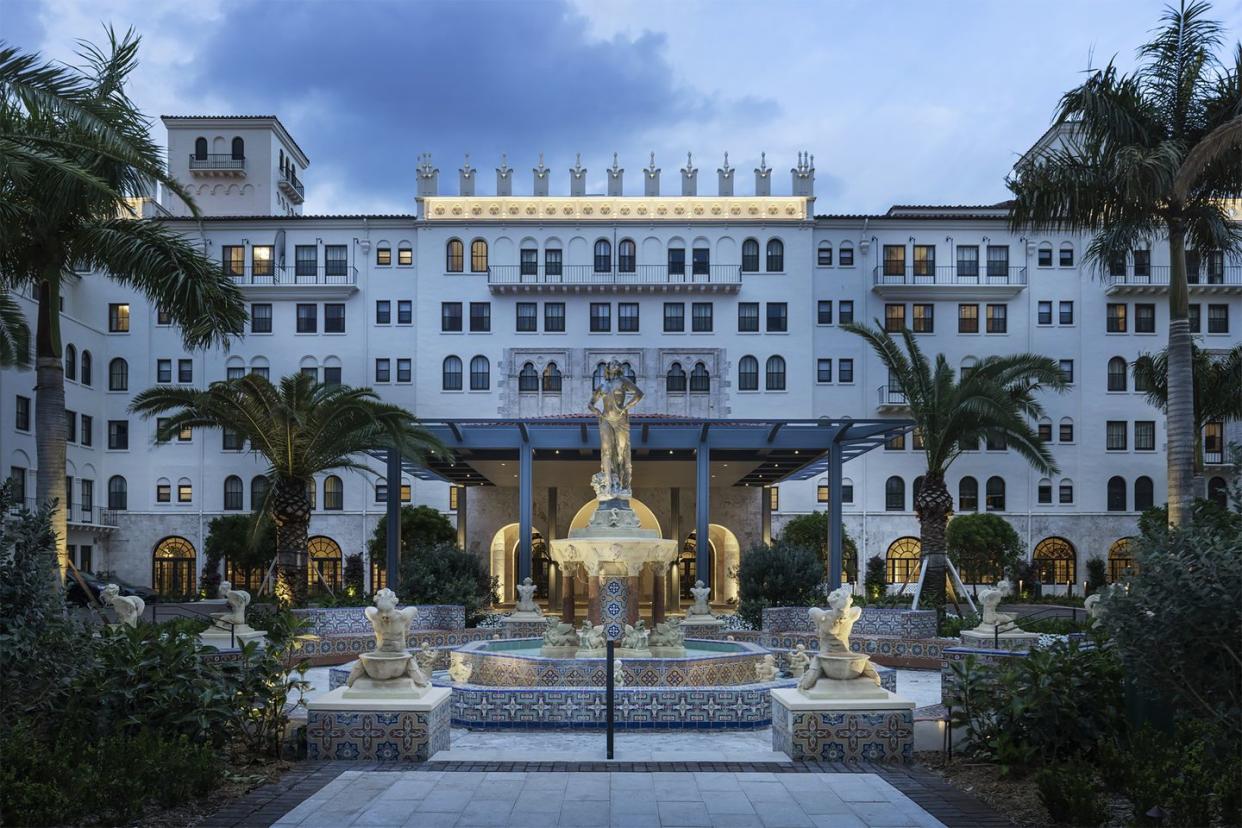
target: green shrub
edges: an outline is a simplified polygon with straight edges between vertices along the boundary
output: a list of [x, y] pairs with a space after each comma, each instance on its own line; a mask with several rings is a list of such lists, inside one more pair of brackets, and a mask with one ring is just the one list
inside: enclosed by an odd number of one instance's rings
[[1205, 722], [1183, 719], [1170, 734], [1146, 727], [1137, 732], [1116, 758], [1117, 768], [1113, 773], [1120, 789], [1131, 801], [1140, 824], [1156, 824], [1145, 815], [1157, 806], [1164, 812], [1163, 824], [1177, 826], [1228, 825], [1242, 824], [1242, 746], [1221, 739], [1219, 733]]
[[1109, 819], [1108, 803], [1095, 777], [1091, 766], [1082, 762], [1072, 761], [1059, 765], [1042, 768], [1036, 774], [1035, 781], [1040, 799], [1055, 823], [1077, 826], [1098, 826]]
[[739, 584], [739, 598], [737, 614], [755, 629], [761, 628], [763, 608], [812, 605], [823, 602], [823, 567], [817, 552], [813, 548], [779, 541], [771, 546], [760, 545], [747, 550], [741, 557], [736, 573]]
[[887, 569], [884, 557], [877, 555], [868, 559], [866, 566], [865, 579], [864, 585], [866, 598], [870, 600], [878, 599], [886, 594], [887, 582], [886, 583]]
[[350, 598], [357, 597], [363, 597], [364, 591], [364, 563], [361, 553], [355, 553], [345, 556], [344, 573], [343, 578], [345, 595]]
[[1104, 558], [1100, 557], [1092, 557], [1087, 560], [1086, 565], [1087, 576], [1086, 583], [1086, 591], [1088, 595], [1096, 593], [1106, 585], [1107, 577], [1107, 564]]
[[450, 542], [431, 546], [416, 546], [402, 555], [398, 595], [404, 604], [451, 604], [464, 606], [467, 626], [473, 626], [484, 617], [496, 599], [497, 580], [491, 576], [484, 561], [477, 556], [463, 551]]
[[[426, 505], [414, 506], [401, 506], [400, 515], [402, 560], [413, 551], [423, 547], [437, 547], [456, 544], [457, 533], [452, 523], [436, 509]], [[387, 519], [381, 519], [377, 524], [367, 545], [371, 561], [385, 562], [387, 554]], [[405, 600], [406, 596], [402, 594], [401, 598]]]
[[945, 537], [949, 558], [959, 570], [975, 581], [979, 575], [989, 575], [999, 578], [1019, 560], [1025, 551], [1021, 539], [1010, 523], [998, 515], [986, 512], [980, 512], [955, 516], [948, 524]]
[[938, 622], [938, 636], [943, 637], [960, 637], [961, 631], [972, 629], [980, 623], [979, 616], [972, 613], [968, 613], [964, 616], [946, 614]]
[[[827, 512], [815, 511], [792, 518], [784, 527], [777, 538], [778, 543], [793, 546], [800, 546], [815, 549], [824, 571], [826, 572], [828, 549], [828, 524], [829, 516]], [[857, 582], [857, 545], [843, 525], [842, 529], [843, 547], [842, 559], [844, 582]]]

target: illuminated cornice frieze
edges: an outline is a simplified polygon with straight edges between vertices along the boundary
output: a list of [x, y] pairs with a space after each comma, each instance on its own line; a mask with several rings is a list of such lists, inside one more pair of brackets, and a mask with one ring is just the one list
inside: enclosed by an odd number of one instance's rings
[[422, 198], [422, 217], [428, 221], [612, 221], [676, 222], [697, 221], [737, 221], [796, 222], [808, 220], [808, 198], [800, 196], [738, 197], [489, 197], [429, 196]]

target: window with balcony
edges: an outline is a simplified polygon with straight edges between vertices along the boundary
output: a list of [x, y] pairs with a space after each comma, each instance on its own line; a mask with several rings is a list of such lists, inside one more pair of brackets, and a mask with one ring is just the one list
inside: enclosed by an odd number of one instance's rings
[[490, 332], [491, 328], [491, 309], [490, 302], [471, 302], [469, 305], [469, 330], [472, 332]]
[[275, 259], [273, 246], [265, 245], [256, 245], [251, 248], [251, 258], [252, 276], [257, 277], [272, 277], [274, 273]]
[[706, 276], [710, 274], [710, 252], [708, 248], [702, 247], [695, 247], [692, 251], [692, 274], [698, 276]]
[[611, 246], [610, 242], [605, 239], [600, 239], [595, 242], [594, 249], [594, 272], [599, 273], [606, 273], [611, 272], [612, 267]]
[[195, 149], [194, 156], [196, 160], [205, 161], [208, 157], [208, 143], [206, 138], [200, 136], [195, 139]]
[[905, 265], [906, 247], [902, 245], [883, 245], [883, 276], [888, 277], [903, 277], [905, 273]]
[[544, 255], [545, 263], [545, 276], [562, 276], [563, 254], [561, 248], [547, 248]]
[[221, 247], [222, 265], [225, 275], [234, 279], [240, 279], [244, 276], [245, 264], [245, 247], [238, 245], [225, 245]]
[[618, 245], [618, 271], [624, 273], [632, 273], [636, 272], [636, 245], [634, 241], [630, 239], [623, 239]]
[[316, 245], [296, 245], [295, 250], [295, 278], [314, 278], [317, 272], [318, 264], [318, 249]]
[[713, 329], [713, 304], [710, 302], [696, 302], [692, 304], [692, 332], [711, 332]]
[[915, 244], [913, 248], [913, 276], [925, 281], [935, 279], [936, 249], [934, 245], [925, 245]]
[[670, 247], [667, 252], [668, 262], [668, 271], [670, 275], [685, 275], [685, 249], [678, 247]]
[[746, 355], [739, 360], [738, 367], [738, 387], [740, 391], [757, 391], [759, 371], [758, 362], [754, 356]]
[[988, 245], [987, 250], [988, 279], [993, 280], [1007, 280], [1009, 273], [1009, 247], [1005, 245]]
[[1136, 249], [1132, 251], [1134, 267], [1134, 274], [1136, 278], [1150, 279], [1151, 275], [1151, 255], [1150, 250], [1144, 249]]
[[338, 282], [348, 277], [349, 270], [348, 259], [348, 247], [344, 245], [324, 245], [324, 264], [325, 279]]
[[974, 245], [959, 245], [956, 249], [956, 273], [958, 278], [964, 280], [977, 280], [979, 276], [979, 247]]
[[525, 276], [536, 276], [538, 272], [538, 250], [534, 248], [523, 248], [520, 252], [520, 275]]

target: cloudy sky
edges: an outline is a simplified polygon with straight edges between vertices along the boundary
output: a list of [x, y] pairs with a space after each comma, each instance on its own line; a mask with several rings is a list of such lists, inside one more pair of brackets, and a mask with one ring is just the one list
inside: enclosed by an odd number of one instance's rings
[[[703, 193], [713, 192], [723, 151], [737, 169], [738, 193], [750, 192], [760, 151], [766, 151], [776, 192], [789, 192], [789, 169], [803, 148], [816, 155], [818, 212], [878, 212], [893, 203], [989, 203], [1006, 197], [1002, 179], [1014, 161], [1047, 127], [1059, 95], [1079, 81], [1085, 68], [1114, 59], [1125, 68], [1161, 13], [1161, 0], [904, 0], [824, 2], [664, 0], [492, 0], [485, 2], [162, 0], [0, 0], [0, 38], [59, 60], [73, 61], [76, 39], [100, 40], [103, 24], [136, 28], [143, 36], [142, 62], [131, 93], [147, 114], [277, 114], [312, 160], [306, 174], [308, 213], [412, 211], [416, 154], [429, 150], [441, 172], [441, 191], [454, 188], [464, 152], [478, 168], [480, 193], [491, 192], [501, 152], [515, 169], [515, 192], [530, 192], [530, 170], [541, 151], [552, 170], [552, 192], [565, 192], [575, 153], [582, 153], [592, 191], [603, 191], [613, 151], [620, 154], [628, 193], [641, 191], [641, 170], [654, 150], [667, 193], [678, 187], [678, 170], [692, 151]], [[1214, 13], [1226, 26], [1231, 44], [1242, 36], [1242, 0], [1217, 0]]]

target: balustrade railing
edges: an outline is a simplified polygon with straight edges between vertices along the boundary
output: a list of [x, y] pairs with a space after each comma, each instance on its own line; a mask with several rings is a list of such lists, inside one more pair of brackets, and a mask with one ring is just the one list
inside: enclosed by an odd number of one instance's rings
[[880, 264], [873, 268], [873, 286], [1023, 286], [1027, 284], [1027, 267], [998, 265], [985, 262], [942, 266], [935, 266], [928, 264]]
[[601, 270], [594, 265], [563, 265], [559, 267], [543, 265], [493, 265], [488, 268], [488, 284], [494, 285], [604, 286], [611, 285], [741, 285], [741, 265], [697, 265], [687, 262], [683, 269], [665, 265], [637, 265], [623, 269], [615, 264]]
[[239, 170], [244, 171], [246, 167], [246, 158], [236, 158], [231, 154], [209, 154], [202, 156], [193, 154], [189, 155], [189, 170]]
[[237, 284], [249, 286], [311, 286], [315, 285], [336, 286], [348, 286], [357, 284], [357, 267], [345, 265], [310, 266], [306, 265], [264, 266], [233, 266], [226, 263], [223, 267], [225, 274]]

